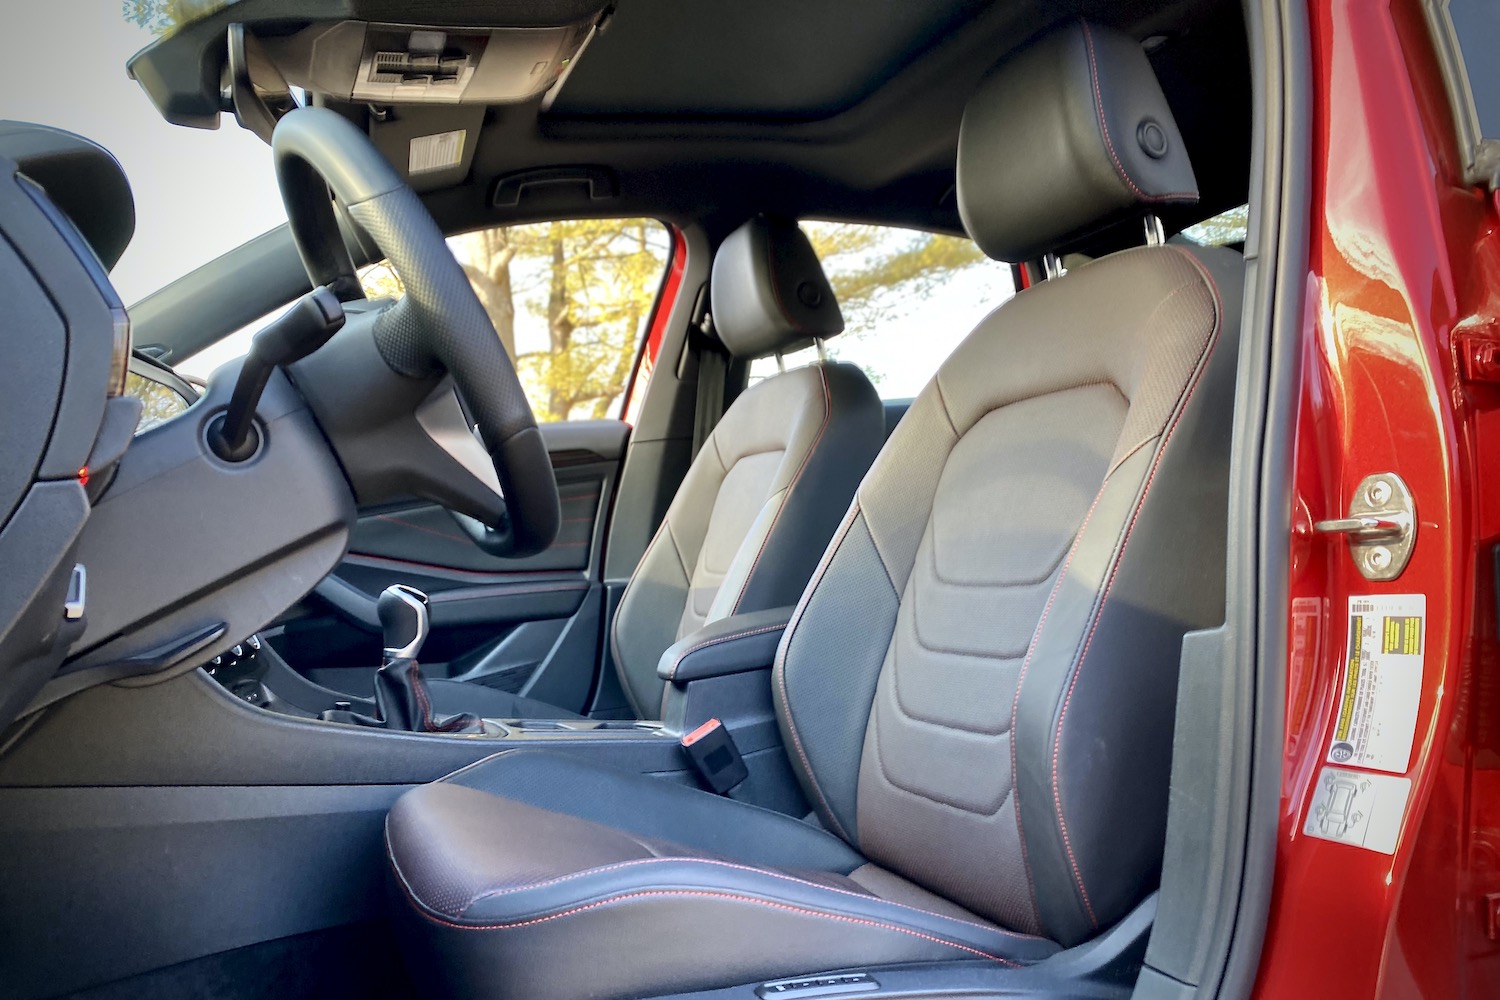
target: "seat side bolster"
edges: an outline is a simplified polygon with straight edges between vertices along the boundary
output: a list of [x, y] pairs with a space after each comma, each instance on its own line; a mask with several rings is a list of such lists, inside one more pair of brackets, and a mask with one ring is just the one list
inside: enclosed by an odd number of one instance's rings
[[825, 394], [818, 433], [807, 436], [800, 448], [789, 446], [785, 466], [789, 471], [779, 501], [769, 516], [758, 520], [755, 533], [742, 544], [741, 554], [751, 556], [747, 562], [736, 559], [736, 571], [724, 581], [724, 590], [734, 596], [727, 604], [728, 613], [735, 614], [793, 604], [801, 595], [824, 550], [884, 442], [884, 409], [878, 394], [861, 369], [846, 363], [818, 364]]
[[690, 591], [690, 574], [672, 531], [673, 514], [670, 509], [643, 555], [622, 596], [610, 629], [610, 649], [621, 685], [639, 719], [655, 714], [660, 704], [661, 685], [654, 675], [655, 662], [660, 650], [674, 641], [678, 622]]
[[[1163, 842], [1181, 635], [1223, 622], [1228, 470], [1238, 338], [1238, 296], [1225, 303], [1215, 287], [1216, 329], [1162, 432], [1119, 462], [1106, 478], [1040, 622], [1018, 684], [1013, 725], [1017, 800], [1028, 869], [1043, 928], [1064, 944], [1079, 943], [1124, 915], [1156, 882]], [[1239, 262], [1225, 258], [1226, 284], [1238, 273]], [[1100, 766], [1100, 761], [1129, 762], [1129, 766]], [[1170, 656], [1142, 653], [1171, 649]]]
[[[856, 801], [860, 759], [875, 689], [899, 607], [898, 596], [885, 572], [858, 500], [852, 505], [794, 611], [779, 647], [772, 673], [773, 697], [784, 742], [800, 782], [823, 823], [837, 835], [857, 846]], [[852, 589], [863, 595], [857, 603], [846, 600]]]

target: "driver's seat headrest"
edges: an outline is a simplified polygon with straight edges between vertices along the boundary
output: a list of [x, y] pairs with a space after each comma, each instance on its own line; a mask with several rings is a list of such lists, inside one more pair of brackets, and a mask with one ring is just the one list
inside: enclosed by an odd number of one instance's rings
[[711, 282], [711, 310], [715, 329], [722, 344], [734, 357], [748, 360], [776, 353], [787, 353], [810, 345], [814, 340], [831, 337], [844, 330], [844, 320], [830, 284], [808, 238], [793, 219], [758, 215], [739, 227], [721, 243], [713, 263]]
[[966, 231], [989, 257], [1017, 263], [1072, 249], [1092, 234], [1161, 205], [1197, 202], [1198, 187], [1186, 148], [1147, 56], [1139, 43], [1120, 31], [1078, 20], [1030, 44], [992, 70], [965, 107], [959, 139], [956, 196]]

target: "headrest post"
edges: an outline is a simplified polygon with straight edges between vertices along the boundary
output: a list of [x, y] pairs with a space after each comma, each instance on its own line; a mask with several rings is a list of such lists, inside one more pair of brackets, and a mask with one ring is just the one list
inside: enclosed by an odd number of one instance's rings
[[826, 363], [828, 359], [825, 340], [820, 337], [814, 339], [818, 360], [821, 363]]
[[1165, 244], [1166, 240], [1163, 225], [1159, 217], [1152, 213], [1145, 215], [1144, 224], [1146, 242], [1147, 246], [1159, 246]]
[[777, 351], [775, 354], [779, 373], [786, 373], [786, 367], [783, 352]]
[[1063, 265], [1060, 257], [1054, 253], [1047, 253], [1042, 256], [1041, 260], [1045, 278], [1049, 281], [1061, 277], [1067, 273], [1066, 269]]

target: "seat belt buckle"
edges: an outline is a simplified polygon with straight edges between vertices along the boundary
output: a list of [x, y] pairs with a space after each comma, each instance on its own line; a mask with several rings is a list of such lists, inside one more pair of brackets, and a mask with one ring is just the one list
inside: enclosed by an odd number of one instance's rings
[[726, 794], [748, 778], [748, 769], [729, 732], [719, 719], [713, 718], [681, 738], [680, 745], [697, 773], [712, 790], [721, 795]]

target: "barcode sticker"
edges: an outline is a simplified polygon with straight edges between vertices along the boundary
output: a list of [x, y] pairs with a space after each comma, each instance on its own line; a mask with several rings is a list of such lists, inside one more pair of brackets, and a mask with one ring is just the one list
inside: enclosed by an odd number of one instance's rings
[[1392, 595], [1353, 597], [1349, 602], [1347, 654], [1334, 728], [1325, 760], [1329, 763], [1399, 773], [1407, 770], [1416, 727], [1418, 704], [1421, 697], [1425, 650], [1425, 595]]
[[409, 174], [413, 175], [449, 169], [459, 166], [463, 160], [463, 153], [467, 130], [455, 130], [411, 138], [409, 150]]

